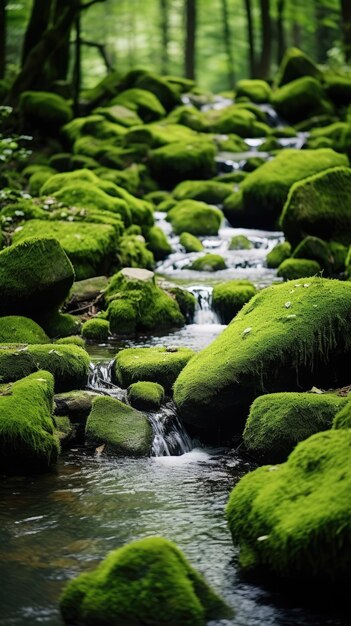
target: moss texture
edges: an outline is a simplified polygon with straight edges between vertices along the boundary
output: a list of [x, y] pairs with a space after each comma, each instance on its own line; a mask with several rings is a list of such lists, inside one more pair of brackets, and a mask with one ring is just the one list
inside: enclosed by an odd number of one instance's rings
[[332, 113], [332, 106], [327, 100], [324, 92], [319, 81], [311, 77], [304, 77], [293, 81], [283, 86], [273, 93], [272, 103], [279, 115], [290, 123], [296, 123], [316, 115]]
[[276, 84], [280, 86], [288, 83], [302, 77], [309, 76], [319, 79], [322, 78], [322, 74], [320, 70], [308, 56], [298, 48], [288, 48], [285, 53], [278, 71], [276, 78]]
[[13, 344], [9, 344], [0, 346], [0, 372], [1, 382], [5, 383], [16, 381], [35, 372], [41, 368], [49, 372], [54, 376], [55, 384], [55, 391], [64, 391], [72, 389], [78, 389], [86, 384], [88, 375], [90, 360], [88, 354], [80, 347], [73, 345], [62, 345], [56, 346], [52, 344], [33, 345]]
[[2, 472], [22, 472], [29, 473], [34, 470], [46, 469], [56, 461], [60, 449], [58, 439], [55, 433], [52, 416], [54, 385], [53, 377], [49, 372], [40, 370], [4, 388], [0, 395], [0, 467]]
[[192, 200], [183, 200], [174, 206], [167, 214], [167, 219], [171, 224], [175, 234], [180, 234], [184, 231], [196, 236], [210, 236], [217, 235], [222, 221], [222, 214], [219, 209], [210, 206], [203, 202]]
[[174, 387], [175, 401], [185, 421], [202, 429], [209, 428], [216, 430], [224, 423], [232, 433], [242, 430], [242, 419], [247, 416], [250, 403], [261, 394], [282, 391], [309, 390], [313, 385], [324, 388], [336, 387], [349, 383], [346, 371], [350, 357], [350, 343], [348, 327], [351, 323], [351, 283], [319, 278], [311, 278], [307, 280], [271, 286], [259, 292], [238, 314], [229, 326], [206, 348], [193, 358], [181, 373]]
[[159, 383], [141, 381], [132, 384], [128, 389], [127, 397], [130, 404], [135, 408], [141, 410], [157, 410], [161, 405], [164, 399], [165, 393], [163, 388]]
[[49, 337], [54, 339], [61, 338], [66, 338], [69, 336], [75, 336], [81, 331], [81, 322], [79, 317], [66, 313], [62, 313], [54, 309], [54, 310], [46, 312], [38, 316], [41, 325]]
[[82, 209], [88, 209], [106, 211], [120, 216], [125, 226], [129, 226], [132, 222], [131, 211], [124, 200], [112, 196], [104, 190], [95, 186], [95, 184], [76, 181], [78, 182], [68, 184], [52, 195], [59, 202], [68, 207], [74, 207]]
[[347, 397], [344, 405], [337, 413], [333, 421], [333, 429], [351, 429], [351, 406], [350, 397], [351, 396]]
[[262, 137], [270, 134], [270, 128], [265, 124], [257, 120], [256, 114], [237, 105], [231, 105], [227, 107], [219, 110], [211, 110], [206, 113], [208, 129], [213, 133], [226, 134], [235, 134], [242, 138]]
[[271, 99], [272, 95], [272, 91], [270, 85], [266, 81], [257, 79], [253, 80], [248, 79], [244, 79], [239, 81], [236, 85], [236, 98], [249, 98], [252, 102], [260, 104], [261, 103], [269, 103]]
[[157, 383], [163, 386], [167, 392], [171, 389], [176, 379], [181, 371], [194, 355], [192, 350], [185, 348], [176, 348], [168, 349], [164, 347], [158, 348], [130, 348], [120, 351], [116, 358], [114, 372], [116, 380], [121, 386], [125, 388], [136, 382], [148, 381]]
[[246, 236], [242, 235], [237, 235], [233, 237], [232, 238], [229, 244], [229, 250], [248, 250], [253, 248], [253, 244]]
[[121, 238], [118, 243], [117, 255], [120, 267], [145, 268], [151, 271], [154, 267], [155, 263], [152, 251], [147, 249], [145, 239], [139, 235], [126, 235]]
[[110, 105], [122, 105], [136, 112], [144, 122], [150, 122], [158, 120], [165, 116], [166, 112], [164, 108], [156, 96], [152, 93], [143, 89], [136, 88], [132, 89], [128, 89], [117, 96], [111, 101]]
[[228, 523], [235, 543], [240, 545], [240, 559], [242, 567], [276, 575], [281, 578], [328, 582], [337, 585], [344, 582], [350, 567], [350, 509], [351, 469], [350, 460], [351, 430], [343, 431], [332, 430], [314, 435], [298, 445], [285, 464], [274, 466], [264, 466], [242, 478], [231, 494], [227, 508]]
[[326, 275], [331, 275], [333, 270], [333, 256], [327, 243], [318, 237], [308, 236], [301, 241], [292, 253], [292, 258], [298, 259], [300, 258], [313, 260], [317, 262], [324, 271]]
[[217, 254], [208, 253], [194, 260], [188, 268], [197, 271], [204, 271], [211, 272], [223, 270], [227, 268], [225, 261], [223, 257]]
[[306, 259], [300, 258], [289, 258], [282, 262], [278, 268], [277, 276], [282, 278], [287, 281], [306, 278], [315, 276], [321, 273], [322, 269], [320, 265], [317, 261], [313, 260]]
[[278, 268], [280, 264], [291, 256], [291, 244], [285, 240], [284, 242], [278, 243], [267, 255], [266, 259], [267, 267], [274, 269]]
[[76, 579], [68, 583], [61, 598], [60, 607], [65, 622], [71, 624], [88, 623], [92, 625], [104, 623], [113, 626], [140, 626], [144, 624], [155, 624], [171, 626], [204, 626], [212, 617], [228, 617], [229, 611], [222, 600], [212, 591], [200, 574], [195, 571], [175, 544], [158, 536], [136, 541], [114, 551], [92, 572], [82, 574]]
[[200, 252], [205, 249], [201, 241], [195, 236], [188, 232], [182, 232], [179, 239], [180, 244], [182, 245], [186, 252]]
[[135, 143], [138, 144], [146, 144], [152, 148], [156, 148], [176, 142], [183, 141], [189, 141], [196, 140], [197, 136], [197, 133], [186, 127], [179, 124], [161, 124], [153, 123], [153, 124], [137, 126], [130, 129], [126, 135], [124, 142], [127, 145]]
[[18, 316], [7, 316], [3, 317], [0, 317], [0, 343], [15, 343], [38, 344], [44, 344], [49, 342], [49, 338], [41, 327], [35, 322], [29, 318]]
[[219, 316], [223, 324], [229, 324], [230, 322], [241, 309], [256, 293], [256, 289], [250, 281], [246, 280], [233, 280], [215, 286], [213, 290], [212, 301], [212, 305], [214, 310]]
[[178, 183], [186, 179], [205, 179], [210, 178], [215, 175], [216, 171], [215, 158], [216, 151], [214, 145], [207, 140], [197, 140], [190, 142], [177, 142], [164, 146], [153, 151], [150, 158], [150, 170], [152, 175], [159, 183], [168, 188], [172, 188]]
[[321, 394], [315, 393], [276, 393], [258, 397], [252, 404], [243, 435], [246, 448], [260, 460], [266, 463], [277, 463], [285, 461], [297, 444], [318, 432], [330, 429], [335, 416], [345, 404], [347, 398], [325, 393]]
[[99, 446], [105, 443], [107, 451], [122, 456], [133, 456], [137, 457], [149, 455], [151, 451], [152, 439], [152, 428], [145, 415], [139, 412], [116, 399], [111, 397], [101, 396], [94, 399], [92, 405], [92, 409], [87, 420], [85, 433], [87, 446]]
[[97, 317], [86, 321], [82, 327], [82, 335], [84, 338], [92, 341], [103, 342], [107, 341], [110, 333], [109, 327], [109, 323], [107, 320], [101, 319]]
[[174, 198], [178, 201], [189, 199], [201, 201], [209, 204], [213, 204], [217, 205], [222, 203], [228, 195], [232, 194], [233, 184], [210, 180], [212, 181], [184, 181], [177, 185], [173, 192]]
[[295, 246], [309, 234], [327, 241], [332, 240], [348, 245], [351, 241], [350, 218], [351, 205], [350, 201], [351, 187], [351, 169], [342, 167], [335, 167], [295, 183], [291, 188], [281, 216], [281, 225], [287, 239]]
[[156, 261], [164, 260], [172, 252], [172, 248], [169, 242], [167, 237], [164, 232], [159, 226], [153, 226], [147, 230], [146, 235], [147, 246], [152, 253]]
[[56, 134], [62, 126], [68, 123], [72, 117], [72, 109], [65, 99], [53, 93], [36, 91], [29, 91], [22, 93], [20, 100], [20, 114], [26, 126], [30, 126], [48, 134]]

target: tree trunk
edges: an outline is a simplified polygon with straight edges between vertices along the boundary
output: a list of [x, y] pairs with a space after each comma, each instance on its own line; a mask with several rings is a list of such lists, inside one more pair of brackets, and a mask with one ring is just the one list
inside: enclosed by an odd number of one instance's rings
[[161, 74], [168, 74], [169, 60], [169, 11], [168, 0], [160, 0], [160, 12], [161, 20], [160, 18], [161, 40]]
[[299, 23], [295, 21], [294, 21], [292, 25], [292, 42], [294, 47], [301, 48], [301, 27]]
[[246, 11], [247, 23], [247, 29], [249, 48], [249, 73], [251, 78], [255, 77], [256, 72], [255, 61], [255, 53], [254, 32], [251, 0], [244, 0], [245, 7]]
[[0, 0], [0, 79], [4, 78], [5, 74], [6, 66], [6, 0]]
[[277, 62], [279, 66], [286, 48], [285, 34], [284, 25], [285, 0], [277, 0]]
[[262, 39], [261, 53], [259, 65], [259, 74], [260, 78], [268, 79], [270, 73], [271, 55], [272, 28], [270, 12], [270, 0], [260, 0], [261, 16], [261, 41]]
[[76, 16], [75, 25], [76, 34], [75, 45], [75, 53], [73, 75], [73, 105], [75, 117], [79, 115], [79, 101], [81, 85], [81, 49], [82, 45], [81, 34], [81, 18], [80, 13]]
[[351, 61], [351, 4], [350, 0], [341, 0], [342, 31], [343, 35], [344, 53], [345, 61], [347, 62]]
[[196, 53], [195, 49], [196, 37], [196, 23], [197, 19], [196, 4], [196, 0], [185, 0], [185, 22], [186, 30], [185, 53], [185, 76], [190, 79], [195, 79], [196, 71], [196, 58], [195, 60]]
[[[70, 27], [62, 43], [52, 56], [50, 63], [50, 76], [52, 81], [57, 80], [65, 80], [67, 77], [69, 67], [70, 49], [70, 41], [71, 29]], [[53, 20], [55, 25], [59, 20], [62, 15], [71, 4], [71, 0], [56, 0], [56, 3]]]
[[[52, 0], [34, 0], [31, 14], [26, 31], [22, 51], [22, 69], [25, 65], [28, 57], [30, 53], [36, 46], [47, 29], [48, 28], [51, 14]], [[40, 69], [42, 72], [42, 67]]]
[[234, 90], [235, 82], [235, 68], [233, 52], [232, 43], [232, 37], [229, 19], [229, 15], [228, 4], [227, 0], [221, 0], [222, 9], [223, 34], [225, 47], [227, 58], [228, 70], [228, 74], [229, 88]]

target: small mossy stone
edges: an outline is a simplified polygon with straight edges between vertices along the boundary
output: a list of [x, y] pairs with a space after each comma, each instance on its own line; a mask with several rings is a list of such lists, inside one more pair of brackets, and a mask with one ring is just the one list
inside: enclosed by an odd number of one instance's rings
[[146, 241], [148, 249], [152, 252], [155, 260], [158, 261], [163, 260], [172, 253], [172, 248], [166, 235], [160, 227], [156, 226], [153, 226], [147, 230], [146, 235]]
[[288, 241], [284, 241], [275, 245], [272, 249], [267, 255], [266, 259], [267, 267], [274, 269], [278, 268], [282, 262], [291, 257], [291, 245]]
[[70, 335], [72, 336], [62, 337], [60, 338], [55, 340], [55, 344], [62, 345], [75, 345], [80, 347], [85, 348], [85, 343], [84, 339], [80, 336], [76, 335]]
[[45, 184], [48, 179], [52, 177], [52, 173], [48, 171], [43, 170], [39, 170], [31, 175], [28, 182], [29, 193], [34, 197], [39, 196], [41, 188]]
[[293, 252], [291, 256], [296, 259], [300, 258], [313, 260], [317, 262], [325, 272], [328, 277], [332, 272], [332, 268], [333, 258], [327, 243], [318, 237], [308, 236], [300, 242]]
[[120, 456], [128, 456], [137, 457], [149, 455], [151, 451], [152, 439], [152, 428], [146, 416], [116, 399], [111, 397], [97, 397], [93, 400], [91, 413], [88, 416], [85, 433], [87, 446], [92, 446], [96, 447], [105, 444], [105, 451], [116, 454]]
[[83, 323], [82, 330], [82, 336], [86, 339], [93, 341], [103, 342], [107, 341], [110, 333], [108, 320], [97, 318], [93, 318]]
[[140, 382], [134, 383], [128, 387], [127, 395], [129, 403], [135, 408], [139, 410], [157, 410], [161, 405], [164, 399], [164, 395], [165, 395], [163, 387], [157, 383], [141, 381]]
[[186, 252], [190, 253], [191, 252], [200, 252], [205, 249], [202, 243], [195, 235], [188, 232], [182, 232], [179, 239], [179, 243], [182, 245]]
[[313, 582], [328, 584], [328, 589], [336, 588], [345, 583], [350, 567], [350, 549], [351, 523], [349, 494], [351, 489], [351, 467], [350, 460], [351, 430], [332, 430], [315, 434], [298, 445], [283, 465], [263, 466], [242, 478], [232, 492], [227, 507], [227, 519], [234, 543], [240, 547], [240, 563], [244, 570], [259, 571], [266, 577], [272, 574], [280, 579], [288, 579], [309, 584]]
[[236, 98], [246, 97], [253, 102], [258, 104], [269, 103], [272, 95], [272, 91], [270, 85], [265, 81], [256, 79], [252, 80], [248, 79], [244, 79], [239, 81], [236, 85]]
[[215, 286], [213, 289], [212, 298], [212, 306], [214, 310], [220, 318], [223, 324], [228, 324], [242, 308], [256, 293], [256, 289], [250, 281], [246, 280], [233, 280]]
[[293, 258], [289, 258], [282, 262], [278, 267], [277, 276], [287, 281], [311, 277], [315, 276], [321, 273], [322, 269], [320, 265], [317, 261], [307, 259]]
[[121, 386], [125, 388], [136, 382], [145, 381], [155, 382], [163, 386], [166, 391], [171, 390], [172, 386], [180, 372], [194, 355], [192, 350], [185, 348], [128, 348], [119, 352], [115, 360], [114, 373], [116, 380]]
[[54, 339], [77, 335], [81, 329], [81, 322], [78, 317], [67, 313], [61, 313], [55, 309], [55, 310], [44, 313], [38, 316], [40, 323], [48, 336]]
[[229, 245], [229, 250], [249, 250], [253, 248], [253, 243], [246, 236], [242, 235], [236, 235], [231, 238]]
[[196, 305], [196, 300], [195, 296], [186, 289], [179, 287], [174, 286], [166, 289], [176, 300], [181, 312], [185, 319], [188, 324], [193, 322]]
[[44, 330], [35, 322], [29, 318], [18, 316], [7, 316], [3, 317], [0, 317], [0, 344], [12, 343], [35, 344], [44, 344], [49, 342], [49, 339]]
[[20, 103], [20, 114], [26, 125], [50, 134], [57, 134], [60, 128], [71, 120], [72, 116], [72, 109], [65, 99], [55, 94], [47, 92], [42, 92], [26, 91], [21, 94]]
[[[147, 248], [145, 239], [142, 235], [136, 234], [129, 234], [127, 233], [119, 239], [117, 250], [117, 255], [120, 267], [144, 268], [151, 271], [154, 267], [155, 263], [153, 252]], [[136, 224], [134, 227], [130, 227], [129, 233], [135, 233], [139, 232], [139, 228]]]
[[233, 187], [232, 185], [228, 183], [210, 180], [212, 181], [184, 181], [177, 185], [173, 192], [174, 198], [179, 201], [190, 199], [206, 202], [205, 203], [217, 205], [222, 203], [226, 197], [232, 193]]
[[227, 268], [225, 261], [223, 257], [217, 254], [208, 253], [203, 256], [198, 258], [193, 261], [189, 267], [189, 269], [197, 271], [213, 272], [223, 270]]
[[223, 218], [221, 211], [214, 207], [210, 206], [203, 202], [188, 199], [181, 201], [168, 211], [167, 219], [171, 224], [175, 234], [179, 234], [186, 232], [196, 236], [213, 236], [217, 235]]
[[208, 585], [202, 576], [191, 566], [177, 546], [170, 541], [157, 536], [136, 541], [114, 551], [92, 572], [82, 574], [76, 579], [68, 583], [61, 596], [60, 607], [64, 621], [69, 624], [88, 623], [92, 626], [104, 623], [110, 626], [141, 626], [145, 623], [163, 626], [175, 625], [180, 626], [204, 626], [211, 618], [229, 617], [231, 613], [227, 606]]
[[285, 461], [296, 445], [310, 436], [318, 432], [330, 429], [335, 416], [345, 404], [346, 398], [326, 393], [293, 393], [285, 393], [267, 394], [256, 399], [252, 404], [243, 435], [243, 439], [247, 450], [262, 462], [267, 463], [279, 463]]

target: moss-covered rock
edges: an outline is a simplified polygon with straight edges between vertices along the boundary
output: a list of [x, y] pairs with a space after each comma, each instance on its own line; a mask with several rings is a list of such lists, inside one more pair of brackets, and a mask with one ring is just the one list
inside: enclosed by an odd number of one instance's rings
[[348, 106], [351, 101], [351, 80], [349, 76], [338, 75], [333, 72], [333, 73], [325, 75], [325, 82], [324, 86], [327, 94], [331, 101], [338, 107]]
[[296, 123], [316, 115], [332, 113], [332, 106], [327, 100], [320, 83], [315, 79], [311, 77], [304, 77], [293, 81], [281, 87], [273, 93], [272, 102], [278, 113], [290, 123]]
[[220, 204], [233, 192], [233, 185], [226, 183], [212, 180], [210, 181], [184, 181], [177, 185], [173, 192], [174, 197], [177, 201], [181, 201], [187, 199], [202, 201], [209, 204]]
[[325, 271], [326, 275], [331, 275], [333, 270], [333, 257], [327, 243], [318, 237], [308, 236], [300, 242], [293, 252], [291, 256], [296, 259], [307, 259], [316, 261], [321, 267]]
[[322, 79], [322, 74], [318, 67], [314, 63], [306, 54], [297, 48], [288, 48], [285, 53], [278, 71], [275, 82], [279, 86], [284, 85], [302, 77], [309, 76], [318, 79]]
[[166, 235], [160, 227], [156, 226], [153, 226], [147, 230], [146, 235], [147, 246], [151, 251], [156, 261], [164, 260], [168, 255], [172, 253], [172, 248]]
[[217, 254], [208, 253], [196, 259], [189, 265], [189, 269], [197, 271], [204, 271], [211, 272], [218, 271], [226, 269], [227, 266], [223, 257]]
[[56, 309], [51, 310], [38, 315], [38, 320], [48, 336], [54, 339], [61, 338], [66, 338], [69, 336], [76, 336], [81, 331], [81, 322], [79, 317], [66, 313], [62, 313]]
[[231, 238], [229, 245], [229, 250], [249, 250], [253, 248], [253, 243], [246, 236], [242, 235], [236, 235]]
[[271, 87], [267, 82], [263, 80], [254, 79], [241, 79], [236, 85], [236, 98], [249, 98], [252, 102], [260, 104], [261, 103], [269, 103], [271, 99], [272, 93]]
[[142, 124], [142, 121], [135, 111], [133, 111], [125, 106], [116, 104], [117, 105], [103, 107], [99, 107], [93, 112], [97, 115], [101, 115], [105, 117], [108, 121], [124, 126], [128, 128]]
[[112, 552], [93, 572], [81, 574], [78, 578], [68, 583], [61, 598], [61, 612], [66, 623], [73, 624], [89, 623], [97, 626], [101, 621], [112, 626], [140, 626], [145, 623], [162, 625], [193, 626], [204, 626], [212, 618], [229, 617], [229, 610], [224, 603], [210, 588], [201, 575], [194, 570], [174, 543], [160, 537], [151, 537], [134, 542]]
[[228, 134], [234, 133], [242, 138], [249, 138], [262, 137], [270, 134], [270, 128], [265, 124], [257, 120], [256, 114], [251, 111], [237, 105], [231, 105], [225, 108], [217, 110], [211, 110], [206, 113], [208, 129], [213, 133]]
[[351, 225], [350, 221], [351, 203], [351, 169], [344, 167], [335, 167], [296, 183], [292, 186], [281, 216], [281, 225], [287, 239], [295, 246], [309, 234], [327, 241], [331, 240], [339, 242], [345, 245], [349, 245], [351, 241]]
[[37, 129], [50, 135], [57, 134], [60, 128], [71, 120], [72, 116], [72, 109], [65, 99], [53, 93], [36, 91], [27, 91], [21, 94], [20, 103], [20, 112], [23, 124], [27, 127], [31, 127]]
[[267, 162], [255, 171], [249, 174], [240, 185], [240, 191], [228, 196], [224, 202], [224, 214], [233, 226], [275, 228], [289, 193], [290, 188], [295, 182], [300, 181], [310, 176], [331, 168], [348, 165], [347, 156], [335, 153], [332, 149], [310, 150], [302, 150], [287, 149], [282, 151], [273, 159]]
[[330, 429], [335, 416], [345, 404], [346, 398], [335, 395], [324, 393], [295, 393], [284, 393], [268, 394], [257, 398], [252, 405], [243, 435], [244, 442], [247, 449], [262, 461], [266, 463], [277, 463], [285, 461], [297, 444], [318, 432]]
[[115, 362], [114, 374], [118, 384], [125, 388], [136, 382], [148, 381], [157, 383], [163, 386], [166, 391], [171, 390], [176, 379], [181, 371], [194, 355], [192, 350], [185, 348], [167, 348], [163, 347], [157, 348], [130, 348], [120, 351], [117, 356]]
[[65, 186], [53, 194], [53, 197], [59, 202], [68, 207], [76, 207], [82, 209], [88, 209], [104, 211], [119, 215], [125, 226], [129, 226], [132, 222], [131, 211], [124, 200], [111, 196], [110, 194], [90, 183], [85, 183], [77, 181], [76, 183], [71, 183]]
[[154, 94], [146, 90], [138, 88], [132, 88], [134, 89], [129, 89], [121, 93], [110, 102], [110, 106], [121, 105], [136, 112], [144, 122], [149, 122], [156, 121], [165, 116], [166, 112], [159, 100]]
[[81, 336], [77, 335], [72, 335], [65, 337], [61, 337], [57, 339], [55, 339], [55, 344], [62, 345], [75, 345], [80, 347], [85, 348], [85, 342], [83, 338]]
[[164, 186], [171, 189], [178, 183], [187, 179], [198, 179], [200, 180], [210, 178], [215, 175], [216, 171], [215, 157], [216, 151], [214, 144], [207, 140], [195, 140], [191, 142], [176, 142], [154, 150], [150, 157], [150, 170], [154, 179]]
[[322, 272], [322, 268], [318, 262], [314, 260], [305, 259], [301, 258], [296, 259], [294, 258], [288, 258], [282, 262], [278, 268], [277, 276], [287, 281], [299, 279], [316, 276]]
[[351, 407], [350, 396], [348, 396], [345, 403], [342, 407], [337, 413], [333, 421], [333, 429], [351, 429]]
[[200, 429], [220, 430], [225, 424], [230, 432], [240, 432], [249, 407], [253, 400], [264, 392], [308, 390], [314, 385], [321, 388], [335, 388], [349, 383], [347, 371], [350, 360], [350, 334], [347, 327], [351, 324], [351, 283], [319, 278], [311, 278], [306, 281], [275, 285], [262, 290], [240, 311], [232, 322], [211, 344], [192, 359], [176, 381], [174, 395], [176, 403], [184, 420]]
[[182, 232], [179, 239], [180, 244], [182, 245], [186, 252], [201, 252], [204, 248], [204, 247], [201, 241], [195, 236], [188, 232]]
[[272, 249], [267, 255], [266, 259], [267, 267], [274, 269], [278, 268], [282, 262], [291, 257], [291, 245], [288, 241], [284, 241], [275, 245]]
[[212, 302], [213, 309], [218, 314], [223, 324], [229, 324], [230, 322], [246, 303], [256, 294], [256, 290], [253, 284], [247, 280], [233, 280], [215, 286], [213, 289]]
[[195, 296], [186, 289], [180, 287], [172, 286], [164, 289], [173, 296], [177, 302], [181, 312], [185, 319], [188, 324], [193, 322], [194, 315], [196, 306], [196, 300]]
[[335, 273], [339, 273], [344, 271], [348, 252], [348, 247], [338, 242], [332, 241], [328, 243], [328, 245], [332, 260], [332, 266]]
[[135, 408], [141, 410], [157, 410], [162, 404], [165, 395], [163, 387], [157, 383], [141, 381], [132, 384], [128, 389], [127, 395], [129, 403]]
[[228, 523], [234, 542], [240, 546], [240, 563], [245, 570], [256, 570], [283, 578], [309, 582], [316, 581], [336, 585], [344, 584], [350, 565], [350, 494], [351, 484], [350, 447], [351, 443], [351, 430], [344, 431], [332, 430], [314, 435], [298, 445], [285, 464], [274, 466], [264, 466], [242, 478], [231, 494], [227, 508]]
[[145, 238], [141, 235], [129, 235], [127, 234], [119, 239], [117, 254], [120, 267], [144, 268], [150, 270], [154, 269], [155, 262], [153, 252], [147, 248]]
[[40, 370], [8, 386], [0, 393], [0, 466], [1, 472], [29, 473], [34, 470], [41, 470], [46, 469], [56, 461], [60, 449], [58, 437], [55, 432], [52, 416], [54, 385], [53, 377], [49, 372]]
[[108, 320], [102, 319], [97, 317], [86, 321], [82, 327], [82, 336], [86, 339], [94, 341], [103, 342], [107, 341], [110, 333]]
[[169, 111], [182, 102], [176, 88], [163, 77], [159, 76], [150, 72], [146, 72], [142, 75], [141, 75], [135, 83], [136, 88], [148, 91], [155, 95], [166, 111]]
[[56, 239], [37, 238], [39, 239], [30, 239], [18, 244], [6, 248], [0, 252], [0, 291], [1, 295], [0, 308], [0, 315], [15, 314], [21, 314], [31, 316], [60, 305], [66, 298], [73, 283], [74, 273], [72, 265], [60, 244]]
[[48, 337], [42, 328], [35, 322], [29, 318], [18, 316], [7, 316], [3, 317], [0, 317], [0, 344], [10, 343], [43, 344], [49, 342]]
[[88, 354], [80, 347], [73, 345], [62, 345], [56, 346], [52, 344], [33, 345], [13, 344], [9, 344], [0, 346], [0, 370], [1, 382], [5, 383], [16, 381], [25, 376], [27, 376], [39, 369], [43, 369], [51, 373], [55, 377], [55, 391], [63, 391], [82, 387], [86, 385], [90, 361]]
[[28, 186], [31, 196], [35, 197], [40, 195], [40, 191], [43, 186], [47, 181], [48, 179], [52, 177], [52, 173], [45, 170], [39, 170], [31, 175], [29, 179]]
[[127, 133], [124, 139], [124, 145], [137, 144], [145, 144], [153, 148], [157, 148], [180, 141], [189, 142], [193, 141], [197, 139], [197, 133], [189, 128], [179, 124], [152, 123], [147, 125], [142, 125], [131, 128]]
[[77, 280], [81, 280], [106, 273], [110, 270], [116, 257], [117, 247], [117, 236], [114, 228], [110, 225], [55, 221], [30, 220], [23, 225], [22, 229], [15, 233], [13, 239], [14, 243], [24, 242], [34, 237], [55, 237], [59, 242], [73, 265]]
[[206, 203], [194, 200], [183, 200], [174, 206], [167, 214], [167, 219], [171, 224], [175, 234], [179, 234], [186, 232], [196, 236], [210, 236], [217, 235], [223, 218], [221, 211], [214, 207], [207, 205]]

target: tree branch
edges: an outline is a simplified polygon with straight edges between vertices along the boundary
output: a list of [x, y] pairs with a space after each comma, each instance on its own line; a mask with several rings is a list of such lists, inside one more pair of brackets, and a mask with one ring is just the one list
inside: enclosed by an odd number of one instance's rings
[[90, 0], [90, 1], [80, 5], [80, 10], [84, 10], [89, 8], [95, 4], [103, 2], [105, 2], [105, 0]]

